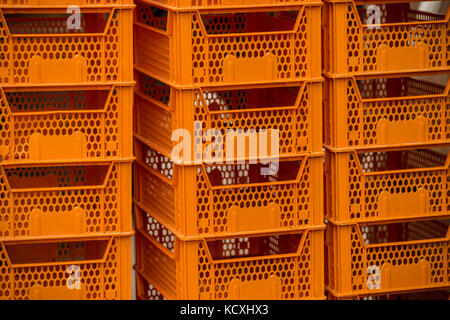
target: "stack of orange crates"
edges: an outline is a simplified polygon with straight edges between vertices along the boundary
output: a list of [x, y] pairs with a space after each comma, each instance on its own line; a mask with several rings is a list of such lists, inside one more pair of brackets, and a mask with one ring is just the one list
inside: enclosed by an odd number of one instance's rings
[[450, 14], [440, 15], [419, 11], [416, 3], [408, 1], [349, 1], [331, 0], [326, 2], [324, 9], [324, 65], [326, 80], [324, 94], [324, 126], [326, 151], [325, 176], [325, 211], [329, 224], [326, 237], [326, 284], [330, 297], [341, 299], [361, 299], [370, 296], [377, 298], [393, 297], [403, 293], [450, 289], [450, 230], [449, 226], [450, 206], [450, 160], [448, 150], [450, 139], [450, 82], [440, 86], [435, 80], [438, 75], [447, 79], [450, 68]]
[[[321, 2], [311, 1], [248, 0], [180, 1], [135, 0], [135, 135], [134, 204], [136, 219], [137, 299], [324, 299], [324, 252], [322, 114], [321, 44]], [[235, 139], [247, 142], [245, 146], [222, 147]], [[279, 161], [268, 162], [272, 157], [279, 149]], [[279, 148], [275, 139], [276, 129], [279, 135]], [[201, 157], [202, 153], [209, 154], [214, 158]], [[182, 141], [182, 153], [173, 152], [178, 150]]]
[[[134, 5], [129, 0], [84, 0], [80, 1], [2, 0], [0, 4], [0, 264], [0, 299], [131, 299], [131, 254], [132, 212], [131, 208], [133, 71], [132, 66], [132, 22]], [[68, 8], [74, 1], [78, 6]]]

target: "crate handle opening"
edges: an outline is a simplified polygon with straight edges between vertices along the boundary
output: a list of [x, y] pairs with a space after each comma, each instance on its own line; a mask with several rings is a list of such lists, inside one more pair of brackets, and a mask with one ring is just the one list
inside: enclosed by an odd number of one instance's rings
[[39, 191], [56, 189], [60, 191], [65, 190], [95, 189], [104, 188], [109, 180], [115, 164], [89, 164], [78, 166], [47, 166], [4, 168], [0, 168], [0, 170], [7, 184], [7, 188], [13, 192]]
[[69, 241], [56, 241], [37, 243], [30, 243], [26, 244], [16, 243], [5, 244], [5, 254], [10, 262], [12, 268], [46, 266], [75, 265], [81, 265], [95, 263], [104, 263], [108, 253], [112, 244], [113, 238], [108, 239]]

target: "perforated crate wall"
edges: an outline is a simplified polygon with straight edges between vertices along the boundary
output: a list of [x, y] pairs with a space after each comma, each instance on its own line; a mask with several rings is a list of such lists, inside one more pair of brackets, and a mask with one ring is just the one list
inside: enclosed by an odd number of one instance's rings
[[[389, 73], [401, 73], [419, 71], [433, 71], [450, 69], [450, 51], [448, 47], [450, 36], [449, 13], [443, 16], [431, 13], [413, 10], [409, 2], [401, 1], [394, 3], [390, 1], [355, 1], [326, 1], [324, 11], [324, 67], [325, 73], [341, 75], [363, 75]], [[377, 14], [380, 18], [376, 19]]]
[[139, 300], [147, 300], [156, 301], [167, 300], [159, 291], [155, 289], [155, 287], [148, 282], [143, 275], [136, 271], [135, 273], [136, 275], [136, 299]]
[[141, 143], [137, 143], [136, 154], [138, 160], [135, 165], [134, 178], [134, 198], [139, 207], [148, 212], [183, 237], [199, 236], [204, 237], [286, 231], [320, 226], [324, 225], [323, 212], [323, 156], [311, 157], [302, 157], [297, 160], [283, 160], [272, 165], [261, 162], [254, 164], [245, 164], [178, 166], [157, 152]]
[[335, 297], [346, 297], [358, 295], [368, 295], [404, 292], [419, 290], [444, 289], [450, 289], [450, 231], [448, 222], [431, 220], [408, 223], [372, 225], [356, 225], [337, 226], [330, 224], [327, 229], [326, 244], [327, 274], [326, 279], [327, 288]]
[[446, 217], [450, 215], [450, 159], [448, 155], [448, 148], [440, 149], [443, 153], [430, 149], [416, 149], [400, 151], [360, 152], [344, 152], [334, 153], [327, 150], [325, 162], [325, 183], [326, 217], [336, 223], [390, 221], [396, 220], [401, 221], [420, 218]]
[[441, 144], [450, 142], [450, 124], [448, 120], [450, 116], [450, 105], [449, 84], [445, 87], [425, 81], [412, 78], [395, 78], [358, 80], [354, 78], [346, 78], [342, 79], [327, 79], [325, 87], [324, 102], [325, 144], [335, 148], [368, 149], [366, 148], [422, 145]]
[[321, 77], [321, 42], [316, 40], [320, 38], [320, 20], [321, 8], [320, 4], [299, 6], [295, 8], [280, 8], [275, 12], [248, 9], [230, 9], [228, 13], [212, 14], [201, 11], [179, 11], [167, 10], [138, 1], [136, 9], [135, 31], [135, 64], [137, 69], [155, 78], [171, 85], [188, 86], [289, 82]]
[[323, 275], [324, 239], [323, 230], [310, 231], [306, 230], [288, 235], [272, 235], [264, 237], [248, 237], [205, 240], [181, 241], [155, 219], [147, 226], [137, 225], [138, 231], [136, 235], [136, 269], [165, 297], [170, 300], [178, 299], [199, 300], [291, 300], [324, 299]]
[[[211, 134], [219, 136], [216, 155], [228, 159], [264, 157], [276, 154], [280, 157], [303, 155], [313, 152], [322, 152], [322, 82], [304, 82], [296, 86], [261, 88], [246, 87], [227, 89], [210, 88], [192, 89], [177, 89], [156, 80], [141, 73], [137, 73], [137, 91], [135, 99], [135, 132], [141, 139], [169, 157], [179, 141], [172, 141], [172, 134], [179, 129], [185, 129], [189, 134], [193, 147], [198, 139]], [[239, 150], [232, 146], [233, 153], [227, 153], [231, 141], [235, 145], [240, 141], [247, 143], [245, 147], [238, 146]], [[267, 152], [254, 148], [266, 142]], [[210, 142], [202, 141], [202, 153], [206, 150]], [[194, 160], [194, 154], [190, 160]]]
[[32, 167], [0, 167], [0, 240], [6, 240], [33, 239], [43, 237], [70, 237], [85, 235], [114, 234], [132, 231], [131, 222], [131, 163], [115, 163], [92, 164], [81, 163], [74, 165], [44, 165]]
[[69, 240], [39, 243], [17, 244], [0, 243], [0, 299], [23, 300], [131, 300], [131, 238], [127, 237], [121, 238], [109, 238], [69, 241]]
[[133, 81], [132, 67], [132, 9], [97, 8], [93, 9], [84, 8], [81, 12], [80, 29], [72, 28], [68, 30], [67, 21], [71, 14], [66, 13], [66, 8], [49, 10], [43, 9], [22, 12], [15, 9], [0, 9], [0, 42], [4, 44], [0, 49], [0, 54], [3, 58], [0, 62], [0, 85], [4, 86], [13, 85], [44, 84], [48, 85], [61, 84], [92, 84]]
[[2, 123], [0, 130], [0, 163], [10, 163], [71, 160], [102, 160], [126, 158], [132, 159], [132, 118], [133, 88], [129, 86], [111, 86], [97, 87], [87, 87], [70, 88], [56, 87], [51, 89], [13, 88], [0, 89], [0, 119]]

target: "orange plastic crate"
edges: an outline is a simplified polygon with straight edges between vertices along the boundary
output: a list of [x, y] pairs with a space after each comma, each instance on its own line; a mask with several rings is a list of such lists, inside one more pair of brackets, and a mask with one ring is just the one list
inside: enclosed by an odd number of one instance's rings
[[170, 300], [289, 300], [324, 299], [323, 269], [324, 247], [324, 230], [306, 230], [292, 234], [244, 237], [240, 238], [222, 238], [207, 240], [182, 241], [151, 216], [147, 216], [146, 223], [142, 223], [143, 219], [137, 219], [136, 250], [136, 270], [165, 297]]
[[348, 297], [352, 295], [366, 295], [396, 293], [428, 289], [450, 289], [450, 230], [448, 221], [435, 221], [431, 220], [407, 223], [372, 225], [363, 225], [355, 224], [344, 226], [329, 225], [326, 232], [326, 257], [327, 261], [326, 282], [327, 288], [335, 297]]
[[0, 54], [3, 58], [0, 62], [0, 86], [9, 86], [45, 84], [47, 85], [68, 84], [96, 84], [124, 82], [133, 82], [132, 61], [132, 8], [127, 9], [107, 8], [84, 8], [81, 12], [81, 30], [68, 30], [66, 26], [67, 20], [70, 16], [65, 8], [55, 9], [21, 9], [0, 9], [0, 43], [4, 43], [0, 49]]
[[0, 0], [0, 7], [9, 7], [28, 6], [32, 7], [36, 6], [49, 7], [59, 7], [80, 6], [110, 6], [129, 5], [133, 5], [133, 0]]
[[[445, 16], [419, 11], [412, 9], [415, 2], [397, 1], [376, 1], [347, 0], [343, 1], [326, 1], [323, 15], [324, 25], [324, 67], [325, 73], [343, 76], [424, 71], [448, 70], [450, 66], [450, 52], [447, 46], [450, 40], [449, 10]], [[379, 9], [379, 21], [374, 19], [376, 12], [368, 9], [370, 5], [376, 5]]]
[[19, 240], [62, 237], [71, 238], [104, 234], [115, 234], [132, 231], [131, 202], [131, 182], [132, 168], [131, 163], [78, 163], [63, 165], [41, 165], [32, 167], [6, 166], [0, 167], [0, 240]]
[[358, 152], [354, 151], [334, 153], [327, 150], [325, 164], [325, 180], [326, 218], [336, 223], [375, 222], [427, 218], [450, 216], [450, 158], [447, 147], [439, 150], [427, 149], [419, 149], [396, 151]]
[[283, 83], [307, 80], [314, 78], [321, 79], [321, 42], [316, 40], [320, 38], [321, 4], [301, 5], [294, 8], [279, 7], [275, 13], [269, 7], [264, 11], [256, 9], [233, 9], [217, 12], [193, 10], [189, 11], [179, 11], [169, 10], [138, 0], [136, 9], [135, 28], [135, 67], [146, 74], [171, 85], [188, 87], [201, 86]]
[[18, 88], [0, 88], [0, 118], [2, 122], [0, 129], [0, 162], [5, 163], [46, 162], [53, 161], [75, 161], [106, 160], [126, 158], [131, 159], [132, 155], [132, 118], [133, 88], [129, 86], [79, 86], [75, 88], [62, 87], [32, 88], [28, 87]]
[[263, 175], [263, 168], [269, 168], [264, 162], [243, 164], [178, 166], [154, 150], [138, 142], [137, 147], [137, 161], [134, 172], [134, 199], [139, 208], [150, 213], [182, 238], [207, 237], [290, 231], [324, 225], [323, 212], [323, 157], [302, 157], [296, 160], [282, 160], [279, 164], [278, 172], [272, 171], [273, 175]]
[[56, 240], [51, 242], [29, 243], [15, 243], [0, 242], [0, 299], [23, 300], [125, 300], [131, 299], [131, 237], [110, 238], [106, 237], [74, 240]]
[[146, 2], [156, 4], [163, 7], [178, 10], [212, 9], [235, 8], [241, 8], [245, 9], [251, 7], [262, 7], [266, 8], [271, 7], [277, 7], [290, 6], [307, 3], [311, 2], [320, 3], [320, 1], [312, 0], [146, 0]]
[[[148, 144], [153, 146], [169, 157], [179, 141], [172, 141], [172, 134], [178, 129], [186, 129], [189, 133], [193, 147], [198, 135], [207, 135], [211, 130], [220, 133], [223, 138], [223, 157], [234, 160], [240, 157], [247, 159], [255, 156], [249, 152], [256, 144], [267, 141], [267, 155], [273, 154], [275, 150], [281, 158], [322, 151], [322, 82], [303, 82], [294, 86], [270, 87], [258, 88], [247, 86], [224, 89], [215, 88], [177, 89], [137, 72], [138, 89], [135, 98], [135, 134]], [[243, 150], [234, 150], [234, 154], [226, 154], [230, 140], [237, 144], [238, 139], [251, 139], [252, 135], [256, 139], [255, 144], [249, 142]], [[278, 144], [271, 140], [272, 130], [278, 130]], [[210, 143], [203, 142], [202, 153]], [[268, 135], [260, 135], [265, 130]]]
[[447, 120], [450, 116], [449, 103], [450, 105], [450, 80], [446, 87], [438, 85], [428, 81], [409, 78], [361, 79], [352, 78], [330, 79], [326, 81], [324, 93], [324, 127], [325, 144], [334, 148], [341, 148], [364, 149], [386, 147], [441, 144], [450, 142], [450, 124]]
[[140, 273], [136, 271], [135, 273], [136, 279], [136, 300], [153, 300], [151, 301], [167, 300], [159, 291], [155, 289], [155, 287], [148, 282]]

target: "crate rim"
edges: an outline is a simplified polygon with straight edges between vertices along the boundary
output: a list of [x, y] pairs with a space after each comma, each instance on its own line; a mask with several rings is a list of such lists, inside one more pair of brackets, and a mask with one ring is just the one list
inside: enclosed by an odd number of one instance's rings
[[[448, 222], [446, 235], [440, 238], [435, 238], [419, 240], [398, 241], [382, 243], [370, 244], [366, 244], [365, 242], [361, 242], [361, 245], [364, 249], [377, 247], [381, 247], [398, 246], [414, 244], [439, 243], [450, 243], [450, 222], [447, 216], [442, 218], [436, 219], [422, 218], [417, 220], [424, 222], [431, 221], [444, 221]], [[358, 235], [359, 239], [364, 239], [360, 228], [370, 225], [378, 225], [393, 224], [397, 222], [385, 221], [378, 221], [374, 223], [356, 222], [350, 223], [338, 224], [330, 223], [339, 230], [340, 228], [345, 227], [356, 227], [356, 231]], [[411, 223], [415, 221], [402, 221], [405, 223]]]
[[[424, 2], [422, 1], [424, 0], [323, 0], [324, 2], [337, 3], [350, 3], [369, 4], [377, 4], [375, 3], [382, 4], [403, 3], [405, 3]], [[437, 2], [441, 0], [439, 0], [430, 0], [430, 2]]]
[[[356, 160], [358, 165], [358, 169], [362, 174], [362, 176], [374, 176], [386, 174], [403, 173], [422, 172], [427, 171], [444, 170], [448, 170], [450, 167], [450, 149], [447, 154], [445, 163], [441, 166], [433, 167], [417, 168], [407, 169], [385, 170], [371, 172], [367, 173], [363, 172], [360, 161]], [[351, 154], [356, 155], [356, 159], [358, 154], [365, 153], [365, 151], [357, 150], [353, 150], [342, 152], [336, 152], [329, 150], [335, 154]], [[418, 149], [399, 149], [403, 151], [417, 150]], [[382, 151], [395, 151], [394, 149], [390, 148]], [[376, 150], [379, 151], [381, 150]]]
[[165, 84], [175, 89], [188, 90], [202, 89], [221, 90], [228, 90], [249, 89], [268, 88], [281, 87], [298, 86], [305, 82], [313, 83], [316, 82], [324, 82], [326, 78], [322, 77], [312, 77], [302, 80], [297, 80], [287, 81], [281, 80], [268, 83], [257, 83], [253, 82], [241, 83], [225, 83], [222, 85], [219, 84], [215, 85], [181, 85], [174, 82], [169, 82], [156, 74], [146, 71], [134, 64], [134, 70], [142, 74], [152, 78]]
[[438, 286], [440, 285], [431, 286], [431, 285], [426, 288], [422, 289], [397, 290], [391, 290], [393, 289], [385, 290], [374, 290], [374, 292], [369, 294], [345, 294], [339, 293], [334, 289], [329, 286], [331, 285], [326, 285], [326, 289], [333, 297], [338, 298], [361, 298], [373, 296], [380, 296], [388, 294], [394, 294], [413, 293], [417, 293], [433, 291], [440, 290], [450, 290], [450, 286]]
[[175, 12], [201, 12], [203, 13], [208, 12], [212, 14], [217, 13], [221, 13], [242, 12], [242, 10], [246, 10], [246, 12], [254, 12], [261, 11], [259, 12], [272, 11], [271, 9], [277, 9], [277, 11], [286, 11], [293, 8], [307, 7], [318, 6], [322, 7], [324, 4], [322, 0], [308, 0], [295, 3], [262, 4], [240, 5], [210, 5], [210, 7], [178, 7], [151, 0], [135, 0], [135, 3], [140, 3], [148, 5]]
[[[163, 156], [168, 158], [172, 162], [177, 165], [187, 167], [192, 166], [205, 165], [205, 163], [202, 159], [202, 162], [197, 162], [193, 160], [187, 162], [183, 161], [179, 163], [171, 159], [171, 155], [167, 154], [165, 151], [161, 151], [161, 149], [158, 145], [147, 139], [135, 133], [134, 134], [134, 140], [141, 144], [142, 144], [153, 149], [159, 153]], [[320, 152], [309, 152], [302, 155], [295, 155], [291, 156], [287, 155], [280, 155], [278, 159], [281, 161], [286, 161], [290, 160], [292, 161], [301, 160], [305, 158], [315, 158], [324, 157], [325, 153], [324, 151]], [[247, 163], [253, 161], [267, 161], [274, 160], [277, 158], [272, 156], [262, 157], [254, 157], [234, 158], [232, 165], [242, 162]], [[227, 165], [232, 163], [226, 163], [227, 159], [225, 156], [223, 165]], [[133, 158], [136, 159], [136, 157]]]
[[[341, 153], [354, 153], [359, 154], [367, 152], [379, 152], [402, 151], [409, 151], [423, 149], [431, 149], [442, 148], [442, 149], [446, 148], [450, 148], [450, 142], [441, 142], [443, 143], [432, 144], [422, 143], [403, 145], [391, 145], [381, 146], [365, 147], [357, 148], [353, 147], [349, 148], [337, 148], [333, 146], [326, 144], [323, 145], [324, 149], [336, 154]], [[450, 158], [450, 151], [447, 157]]]
[[[319, 77], [313, 77], [301, 80], [285, 81], [281, 81], [273, 83], [255, 83], [253, 82], [245, 84], [239, 83], [234, 84], [214, 85], [185, 85], [173, 84], [164, 79], [157, 75], [152, 74], [135, 65], [133, 66], [134, 71], [145, 76], [152, 78], [174, 89], [179, 90], [213, 90], [230, 91], [235, 90], [258, 89], [278, 88], [287, 87], [295, 87], [304, 85], [306, 83], [323, 83], [327, 80], [325, 76]], [[134, 84], [137, 88], [137, 81], [133, 81]]]
[[[357, 92], [357, 97], [362, 103], [369, 102], [395, 101], [400, 100], [426, 99], [429, 98], [447, 98], [450, 94], [450, 72], [445, 72], [440, 74], [433, 73], [421, 74], [415, 76], [425, 76], [448, 75], [449, 77], [445, 85], [437, 84], [430, 82], [428, 82], [432, 84], [444, 88], [443, 92], [438, 94], [422, 95], [400, 96], [391, 97], [375, 98], [363, 98], [360, 91], [357, 86], [357, 81], [384, 79], [411, 78], [413, 78], [412, 74], [408, 76], [382, 77], [357, 77], [353, 76], [345, 77], [326, 77], [326, 81], [335, 80], [344, 80], [351, 81], [356, 88]], [[420, 81], [426, 81], [418, 79]]]
[[[66, 13], [66, 11], [69, 7], [69, 5], [22, 5], [0, 5], [0, 12], [8, 14], [22, 14], [45, 13]], [[135, 4], [130, 4], [126, 5], [122, 4], [118, 5], [110, 4], [102, 5], [93, 4], [89, 5], [75, 5], [83, 10], [84, 8], [84, 13], [103, 13], [108, 11], [119, 10], [134, 10], [136, 6]]]
[[[416, 217], [404, 219], [400, 218], [395, 218], [379, 220], [371, 221], [356, 222], [350, 221], [338, 221], [334, 218], [326, 218], [330, 225], [340, 228], [341, 227], [348, 227], [357, 225], [359, 228], [369, 226], [383, 225], [387, 225], [401, 223], [425, 222], [430, 221], [450, 221], [450, 211], [447, 215], [432, 215], [424, 217]], [[450, 242], [450, 234], [447, 236]]]
[[[251, 231], [239, 232], [235, 233], [219, 234], [195, 236], [186, 236], [177, 230], [169, 224], [165, 224], [166, 221], [163, 221], [159, 218], [157, 221], [163, 225], [166, 229], [173, 233], [175, 237], [181, 241], [188, 242], [199, 241], [203, 240], [208, 241], [226, 239], [233, 239], [243, 237], [249, 237], [268, 236], [276, 234], [280, 235], [299, 234], [305, 231], [322, 231], [326, 229], [326, 224], [316, 225], [303, 228], [296, 227], [288, 229], [273, 229], [266, 231]], [[138, 208], [143, 211], [148, 215], [149, 215], [153, 218], [151, 214], [152, 210], [148, 208], [141, 202], [133, 198], [134, 212], [135, 218], [138, 214], [136, 209]], [[137, 226], [135, 226], [135, 231], [142, 233], [146, 233], [145, 231]]]
[[5, 239], [0, 240], [0, 244], [3, 243], [10, 245], [35, 244], [41, 244], [65, 242], [82, 241], [108, 240], [111, 239], [129, 238], [133, 237], [137, 233], [134, 231], [128, 231], [130, 232], [107, 233], [96, 233], [79, 235], [61, 236], [56, 236], [30, 237], [15, 238], [11, 240]]
[[124, 157], [120, 158], [115, 158], [110, 160], [100, 159], [96, 159], [88, 160], [84, 159], [80, 160], [66, 159], [62, 159], [57, 161], [53, 160], [31, 160], [16, 162], [6, 161], [0, 162], [0, 167], [7, 168], [16, 168], [20, 167], [22, 168], [37, 167], [60, 166], [79, 166], [96, 164], [100, 165], [102, 164], [106, 165], [118, 163], [132, 163], [135, 161], [135, 157]]
[[[299, 230], [279, 233], [275, 232], [266, 234], [262, 233], [245, 236], [246, 238], [266, 237], [280, 235], [299, 235], [300, 237], [297, 248], [295, 252], [285, 254], [254, 256], [249, 257], [229, 258], [218, 260], [212, 258], [209, 248], [207, 254], [210, 259], [212, 264], [217, 264], [235, 262], [235, 260], [241, 261], [260, 260], [268, 259], [268, 257], [272, 257], [273, 259], [295, 257], [299, 256], [305, 243], [306, 237], [309, 233], [323, 231], [327, 230], [324, 226], [319, 228], [311, 228], [303, 230]], [[163, 249], [164, 253], [171, 256], [175, 260], [179, 260], [177, 251], [174, 247], [174, 252], [171, 251], [164, 247], [145, 230], [137, 227], [135, 233], [137, 237], [142, 236], [146, 241], [150, 241], [154, 245]], [[201, 237], [191, 238], [186, 240], [177, 238], [175, 234], [176, 240], [183, 242], [181, 243], [198, 242], [202, 242], [207, 248], [207, 243], [213, 241], [241, 238], [243, 237], [229, 236], [210, 238]]]
[[135, 231], [131, 231], [127, 232], [121, 232], [113, 233], [109, 232], [105, 233], [96, 233], [73, 235], [67, 235], [59, 236], [61, 235], [49, 236], [27, 237], [16, 237], [11, 240], [7, 238], [0, 238], [0, 242], [11, 244], [17, 243], [20, 244], [43, 243], [57, 242], [68, 241], [83, 241], [96, 240], [105, 238], [122, 238], [131, 237], [135, 235]]
[[450, 71], [450, 67], [443, 67], [441, 68], [432, 69], [432, 71], [418, 69], [403, 71], [387, 71], [373, 72], [369, 74], [359, 75], [355, 75], [348, 73], [334, 73], [324, 72], [323, 75], [327, 78], [349, 78], [353, 77], [357, 78], [364, 79], [370, 78], [371, 79], [391, 77], [405, 77], [405, 75], [410, 76], [417, 76], [424, 75], [432, 73], [435, 75], [442, 74], [448, 74]]
[[65, 91], [102, 90], [109, 90], [113, 88], [120, 88], [133, 87], [137, 84], [134, 80], [133, 82], [108, 82], [89, 84], [91, 83], [85, 83], [79, 84], [73, 83], [69, 83], [61, 84], [63, 83], [49, 84], [32, 84], [28, 85], [24, 84], [14, 85], [4, 85], [0, 86], [0, 91], [17, 92], [30, 92], [41, 91], [46, 92], [61, 91]]
[[114, 81], [110, 82], [80, 83], [50, 83], [22, 84], [9, 84], [1, 85], [0, 88], [10, 90], [19, 89], [23, 89], [23, 91], [30, 90], [28, 91], [37, 90], [42, 90], [49, 89], [56, 90], [64, 88], [68, 90], [72, 89], [76, 89], [83, 90], [82, 88], [94, 88], [91, 90], [102, 90], [100, 89], [113, 86], [118, 87], [134, 87], [137, 83], [134, 81], [127, 81], [121, 82]]

